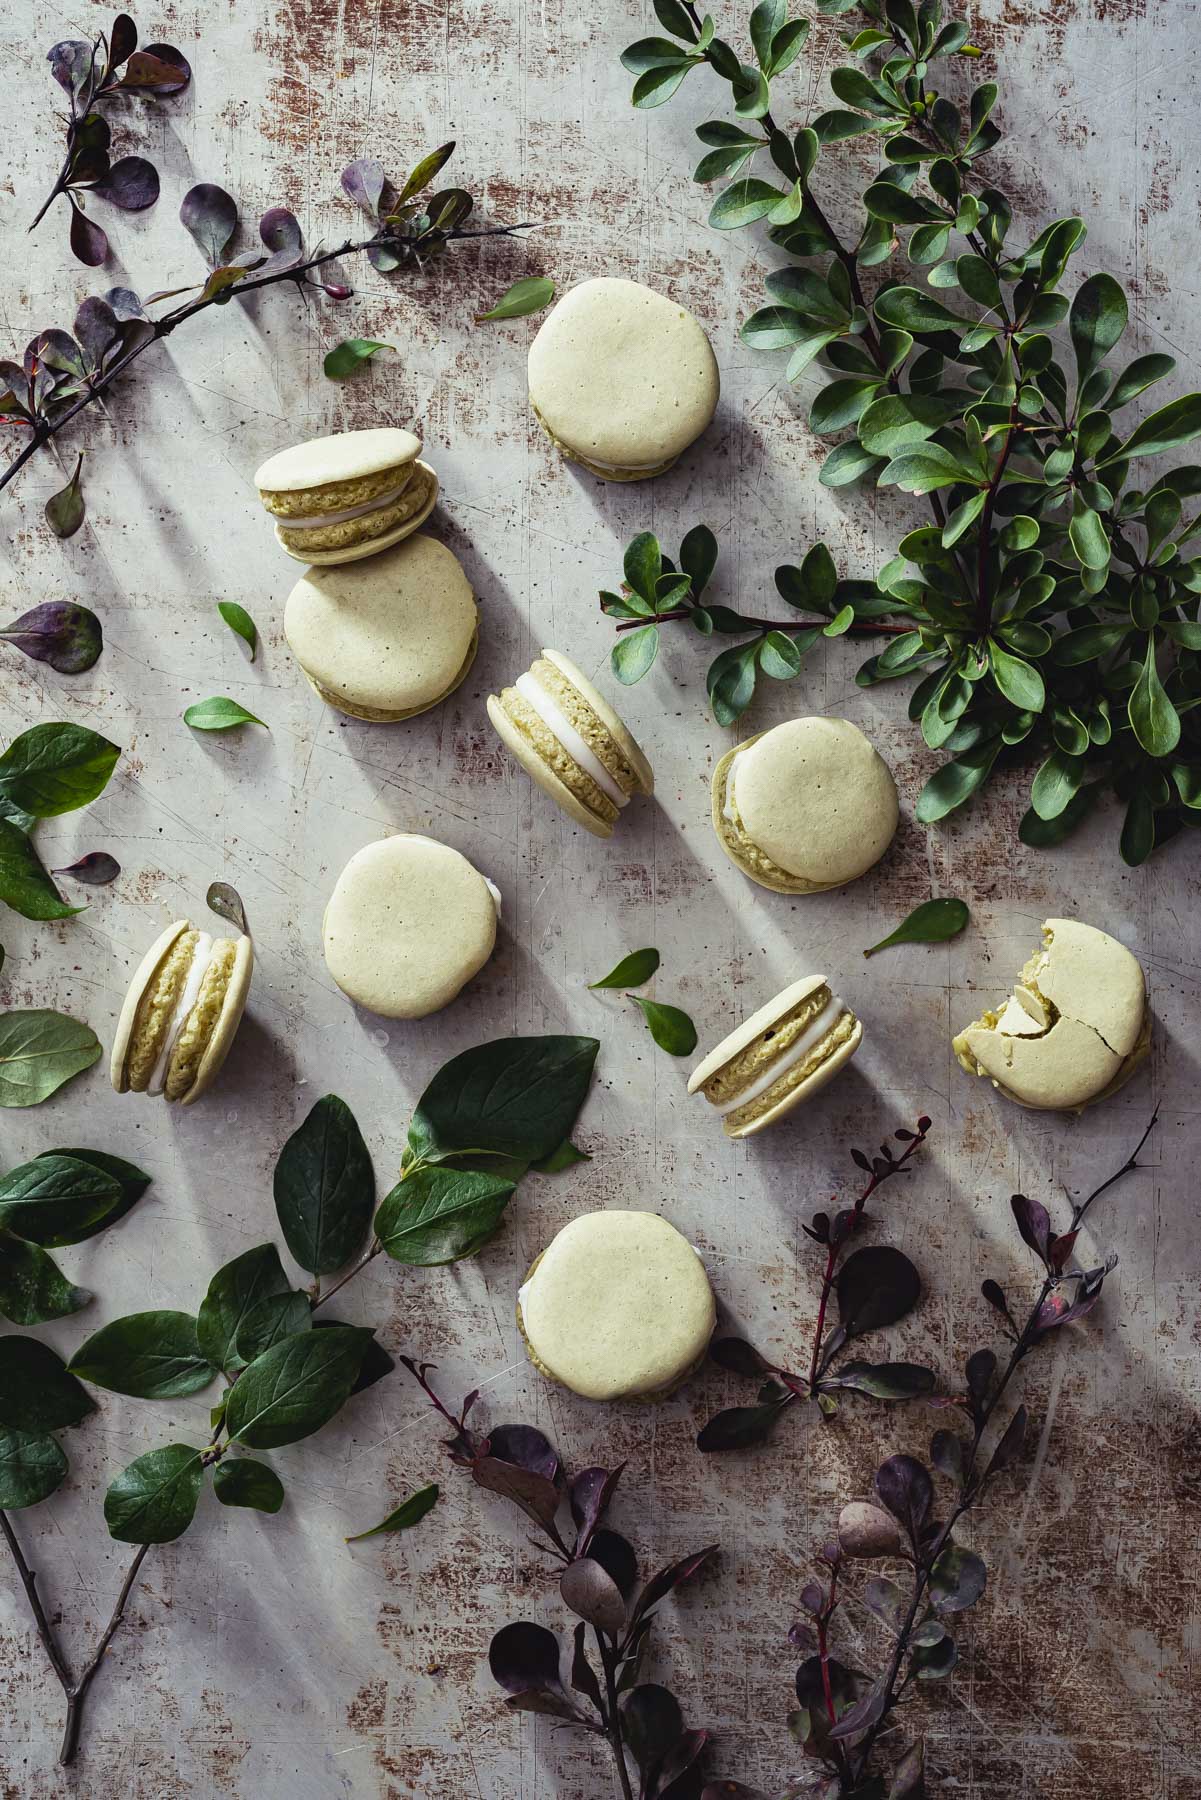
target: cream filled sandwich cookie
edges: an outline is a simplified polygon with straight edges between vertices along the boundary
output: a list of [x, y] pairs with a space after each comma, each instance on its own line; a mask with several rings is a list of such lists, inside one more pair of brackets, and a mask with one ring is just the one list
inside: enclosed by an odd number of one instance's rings
[[892, 840], [898, 821], [897, 791], [890, 770], [865, 736], [850, 722], [838, 718], [806, 717], [788, 721], [748, 740], [721, 758], [712, 780], [712, 821], [719, 843], [732, 862], [755, 883], [774, 891], [799, 895], [829, 890], [855, 880], [878, 861]]
[[756, 1134], [817, 1093], [855, 1054], [863, 1040], [863, 1026], [848, 1006], [833, 993], [825, 976], [815, 975], [797, 980], [751, 1016], [701, 1061], [688, 1082], [688, 1092], [703, 1094], [720, 1117], [726, 1135], [740, 1139]]
[[619, 716], [575, 665], [558, 651], [545, 648], [527, 673], [487, 701], [487, 713], [503, 743], [536, 783], [570, 817], [596, 836], [609, 837], [626, 804], [635, 793], [652, 794], [654, 778], [649, 762]]
[[474, 659], [478, 643], [478, 608], [469, 582], [455, 555], [431, 537], [419, 534], [366, 561], [328, 569], [310, 568], [294, 586], [285, 605], [284, 628], [288, 644], [306, 677], [323, 700], [352, 717], [371, 722], [394, 722], [410, 718], [440, 703], [463, 681]]
[[495, 945], [501, 901], [499, 890], [455, 849], [422, 835], [400, 834], [366, 846], [352, 857], [337, 881], [323, 917], [324, 954], [330, 974], [345, 994], [364, 1008], [387, 1018], [416, 1019], [445, 1008], [486, 963]]
[[527, 366], [531, 408], [558, 451], [601, 479], [630, 482], [665, 472], [712, 421], [719, 395], [719, 375], [712, 349], [698, 320], [676, 302], [634, 281], [608, 277], [585, 281], [568, 291], [544, 321], [530, 348]]
[[422, 443], [412, 432], [391, 427], [330, 435], [284, 449], [263, 462], [253, 477], [263, 504], [275, 521], [275, 536], [283, 548], [298, 561], [317, 564], [336, 564], [370, 556], [408, 536], [428, 517], [438, 495], [438, 479], [433, 469], [419, 459]]
[[674, 1227], [654, 1213], [608, 1210], [581, 1215], [562, 1229], [533, 1264], [518, 1295], [516, 1320], [531, 1361], [543, 1375], [589, 1400], [610, 1401], [624, 1398], [650, 1400], [668, 1395], [703, 1362], [717, 1313], [711, 1286], [698, 1253]]
[[1010, 996], [998, 1010], [988, 1010], [953, 1039], [952, 1048], [967, 1073], [989, 1078], [1000, 1092], [1028, 1108], [1079, 1112], [1120, 1088], [1149, 1051], [1151, 1024], [1144, 974], [1136, 957], [1112, 935], [1078, 920], [1054, 918], [1043, 923], [1041, 948], [1028, 960]]
[[120, 1016], [112, 1048], [110, 1074], [115, 1091], [145, 1093], [189, 1106], [208, 1089], [224, 1062], [245, 1009], [253, 965], [253, 950], [249, 937], [214, 937], [183, 920], [172, 924], [150, 948], [133, 977]]

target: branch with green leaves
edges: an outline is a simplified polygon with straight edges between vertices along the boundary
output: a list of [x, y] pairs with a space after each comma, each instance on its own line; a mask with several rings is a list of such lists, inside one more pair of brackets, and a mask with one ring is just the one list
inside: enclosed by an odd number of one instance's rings
[[[802, 54], [809, 23], [788, 18], [786, 0], [760, 0], [748, 24], [753, 60], [745, 61], [686, 0], [654, 0], [666, 37], [644, 39], [623, 53], [639, 108], [665, 103], [693, 69], [706, 68], [729, 86], [734, 118], [702, 123], [698, 182], [728, 181], [711, 206], [710, 224], [723, 231], [762, 223], [788, 263], [766, 277], [767, 302], [741, 325], [742, 340], [761, 351], [788, 351], [788, 382], [818, 368], [824, 383], [808, 414], [814, 433], [838, 439], [819, 477], [830, 488], [872, 483], [929, 499], [935, 522], [909, 532], [876, 578], [875, 591], [910, 628], [858, 672], [860, 684], [917, 676], [909, 711], [928, 746], [949, 755], [920, 796], [918, 819], [934, 824], [970, 799], [1000, 766], [1037, 762], [1021, 840], [1038, 847], [1061, 843], [1108, 789], [1124, 806], [1120, 854], [1133, 865], [1201, 816], [1201, 558], [1193, 553], [1201, 519], [1201, 465], [1186, 465], [1134, 486], [1140, 461], [1201, 438], [1201, 394], [1184, 395], [1131, 426], [1117, 416], [1175, 367], [1159, 352], [1110, 367], [1129, 321], [1126, 294], [1111, 273], [1093, 273], [1070, 300], [1059, 288], [1086, 235], [1081, 218], [1056, 219], [1027, 243], [1014, 241], [1012, 203], [979, 169], [999, 139], [996, 83], [975, 85], [963, 107], [932, 86], [940, 63], [979, 56], [963, 20], [945, 19], [941, 0], [817, 0], [822, 15], [860, 14], [862, 25], [841, 35], [851, 61], [829, 76], [837, 105], [789, 133], [772, 115], [772, 85]], [[817, 192], [819, 181], [845, 182], [830, 152], [846, 140], [878, 143], [883, 163], [865, 189], [857, 234], [841, 238]], [[735, 699], [753, 693], [753, 675], [726, 676]], [[766, 155], [775, 179], [745, 171]]]

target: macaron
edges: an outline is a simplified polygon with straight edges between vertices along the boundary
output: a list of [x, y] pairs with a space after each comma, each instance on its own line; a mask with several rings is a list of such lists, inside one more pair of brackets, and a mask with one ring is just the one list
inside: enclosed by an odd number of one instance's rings
[[567, 292], [544, 321], [531, 346], [528, 359], [529, 398], [535, 416], [560, 453], [604, 480], [629, 482], [665, 472], [712, 421], [719, 395], [719, 374], [712, 348], [699, 322], [676, 301], [630, 280], [606, 277], [584, 281]]
[[1042, 947], [1029, 958], [1010, 997], [996, 1010], [988, 1010], [952, 1040], [954, 1054], [967, 1073], [989, 1078], [1002, 1094], [1028, 1108], [1080, 1112], [1123, 1086], [1150, 1049], [1151, 1020], [1143, 971], [1136, 957], [1114, 937], [1077, 919], [1051, 918], [1042, 925]]
[[431, 466], [419, 460], [422, 442], [413, 432], [391, 427], [332, 434], [281, 450], [258, 467], [254, 479], [264, 506], [275, 519], [275, 536], [287, 553], [303, 563], [334, 564], [365, 558], [396, 543], [417, 529], [433, 508], [440, 484]]
[[478, 647], [478, 609], [469, 581], [454, 554], [429, 536], [419, 534], [366, 561], [329, 569], [309, 568], [292, 589], [285, 606], [284, 629], [289, 646], [306, 677], [323, 700], [349, 716], [372, 722], [393, 722], [410, 718], [440, 703], [465, 679]]
[[690, 1243], [669, 1222], [649, 1212], [609, 1210], [582, 1215], [565, 1226], [533, 1263], [517, 1298], [517, 1324], [531, 1361], [543, 1375], [585, 1398], [594, 1400], [655, 1399], [668, 1395], [702, 1363], [716, 1321], [715, 1300], [702, 1261]]
[[399, 834], [366, 846], [350, 859], [335, 886], [323, 917], [323, 950], [331, 977], [348, 997], [375, 1014], [396, 1019], [417, 1019], [446, 1007], [487, 962], [495, 945], [501, 897], [495, 886], [455, 849], [423, 835]]
[[702, 1093], [718, 1113], [727, 1136], [742, 1139], [758, 1133], [816, 1094], [855, 1054], [863, 1039], [863, 1025], [843, 1001], [834, 995], [825, 975], [811, 975], [794, 982], [745, 1021], [700, 1062], [688, 1082], [688, 1093]]
[[720, 758], [712, 779], [712, 822], [720, 844], [731, 861], [756, 883], [773, 891], [799, 895], [831, 890], [856, 879], [879, 860], [892, 840], [898, 821], [897, 791], [890, 770], [862, 732], [847, 720], [815, 716], [791, 720], [749, 739]]
[[653, 793], [653, 775], [649, 762], [622, 720], [588, 679], [564, 654], [545, 648], [527, 673], [486, 701], [489, 718], [502, 741], [539, 787], [552, 797], [564, 812], [594, 835], [608, 837], [633, 793]]
[[117, 1093], [132, 1091], [191, 1105], [208, 1089], [224, 1062], [245, 1009], [253, 965], [252, 941], [246, 936], [216, 938], [181, 919], [167, 928], [147, 952], [130, 983], [114, 1037], [110, 1067], [111, 1082]]

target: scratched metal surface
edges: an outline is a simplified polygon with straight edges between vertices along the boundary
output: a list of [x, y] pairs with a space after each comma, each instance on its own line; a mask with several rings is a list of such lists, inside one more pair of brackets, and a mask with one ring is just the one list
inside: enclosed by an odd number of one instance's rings
[[[710, 233], [690, 129], [721, 97], [701, 76], [664, 112], [632, 116], [617, 51], [648, 24], [643, 5], [324, 3], [156, 6], [138, 22], [188, 52], [197, 78], [184, 100], [130, 113], [123, 143], [153, 145], [165, 190], [152, 215], [112, 217], [117, 262], [94, 283], [66, 256], [61, 205], [30, 241], [23, 232], [58, 157], [48, 44], [107, 22], [105, 9], [16, 2], [0, 25], [7, 98], [1, 195], [4, 353], [117, 279], [146, 291], [196, 273], [175, 207], [193, 180], [222, 181], [253, 219], [269, 203], [295, 207], [312, 241], [350, 226], [336, 174], [356, 154], [381, 154], [393, 169], [451, 135], [462, 144], [452, 170], [492, 220], [542, 222], [529, 244], [466, 253], [419, 281], [390, 283], [357, 264], [353, 304], [305, 308], [282, 289], [195, 322], [60, 449], [86, 448], [87, 526], [60, 547], [39, 520], [60, 475], [45, 457], [4, 497], [0, 589], [8, 615], [58, 594], [87, 598], [104, 614], [106, 653], [92, 673], [69, 681], [3, 652], [4, 733], [63, 716], [99, 727], [124, 749], [115, 779], [93, 808], [44, 827], [48, 864], [108, 847], [125, 871], [73, 924], [41, 927], [5, 915], [4, 1002], [62, 1007], [91, 1021], [108, 1047], [130, 966], [171, 916], [202, 913], [206, 883], [221, 876], [244, 893], [259, 950], [250, 1010], [220, 1087], [194, 1112], [114, 1096], [100, 1066], [40, 1111], [4, 1114], [1, 1147], [8, 1162], [65, 1141], [122, 1151], [155, 1173], [155, 1188], [125, 1225], [61, 1258], [97, 1301], [46, 1335], [67, 1350], [103, 1320], [148, 1303], [194, 1308], [213, 1266], [274, 1232], [269, 1173], [282, 1140], [324, 1090], [351, 1102], [387, 1182], [414, 1097], [442, 1060], [477, 1040], [518, 1030], [595, 1030], [604, 1046], [581, 1132], [594, 1160], [565, 1178], [524, 1185], [500, 1241], [472, 1264], [424, 1273], [375, 1264], [347, 1293], [344, 1314], [436, 1363], [451, 1394], [481, 1382], [489, 1415], [541, 1423], [571, 1461], [630, 1458], [616, 1517], [650, 1563], [719, 1538], [721, 1569], [666, 1612], [656, 1664], [718, 1740], [714, 1768], [772, 1786], [794, 1769], [785, 1727], [794, 1659], [784, 1639], [807, 1550], [889, 1449], [921, 1446], [932, 1417], [865, 1406], [820, 1434], [793, 1418], [773, 1451], [742, 1461], [701, 1461], [692, 1434], [736, 1388], [715, 1370], [657, 1409], [589, 1408], [532, 1378], [514, 1339], [513, 1291], [533, 1252], [576, 1211], [615, 1203], [663, 1209], [703, 1250], [725, 1310], [766, 1346], [795, 1349], [810, 1329], [816, 1273], [797, 1219], [847, 1181], [847, 1149], [929, 1110], [936, 1130], [920, 1169], [886, 1191], [879, 1229], [922, 1265], [929, 1296], [903, 1338], [948, 1374], [989, 1330], [977, 1289], [984, 1273], [1021, 1283], [1006, 1202], [1015, 1186], [1051, 1198], [1109, 1169], [1161, 1099], [1154, 1165], [1102, 1208], [1096, 1234], [1123, 1257], [1096, 1325], [1035, 1365], [1031, 1393], [1044, 1427], [1030, 1480], [977, 1519], [993, 1586], [965, 1629], [963, 1667], [924, 1715], [944, 1792], [1000, 1800], [1201, 1796], [1197, 1658], [1198, 1251], [1194, 1226], [1199, 938], [1194, 858], [1179, 844], [1139, 873], [1118, 863], [1112, 815], [1053, 857], [1017, 845], [1018, 791], [998, 781], [974, 812], [927, 836], [911, 820], [926, 771], [899, 693], [855, 689], [855, 645], [815, 653], [801, 682], [764, 693], [746, 725], [757, 730], [802, 709], [846, 714], [867, 729], [897, 771], [907, 817], [885, 863], [850, 891], [793, 902], [749, 886], [718, 854], [707, 823], [709, 771], [728, 740], [706, 716], [701, 646], [683, 636], [622, 704], [656, 766], [657, 802], [632, 808], [610, 846], [572, 829], [502, 757], [482, 699], [548, 641], [603, 673], [611, 632], [595, 605], [633, 531], [651, 525], [670, 542], [703, 517], [722, 537], [722, 596], [756, 610], [776, 566], [822, 535], [851, 574], [876, 567], [894, 538], [890, 505], [818, 488], [806, 400], [735, 339], [770, 256], [753, 236]], [[459, 1797], [580, 1800], [610, 1791], [603, 1754], [500, 1708], [481, 1660], [491, 1632], [510, 1617], [563, 1615], [513, 1516], [443, 1467], [435, 1423], [397, 1376], [312, 1441], [274, 1457], [290, 1497], [276, 1520], [203, 1506], [187, 1538], [154, 1554], [89, 1711], [84, 1759], [69, 1780], [52, 1768], [61, 1701], [6, 1576], [0, 1586], [0, 1790], [7, 1796]], [[1197, 357], [1195, 0], [986, 0], [976, 31], [1002, 63], [1005, 168], [1034, 220], [1080, 210], [1092, 234], [1080, 264], [1128, 274], [1139, 344]], [[358, 726], [323, 708], [289, 661], [279, 619], [296, 568], [276, 548], [249, 481], [264, 454], [311, 433], [384, 421], [418, 426], [444, 486], [432, 529], [464, 559], [484, 607], [480, 657], [466, 685], [438, 711], [396, 728]], [[556, 461], [524, 407], [524, 350], [536, 322], [474, 327], [471, 317], [520, 272], [622, 273], [670, 290], [709, 326], [724, 377], [719, 419], [677, 470], [648, 486], [601, 486]], [[1151, 1064], [1118, 1098], [1077, 1124], [1021, 1113], [957, 1071], [947, 1039], [1023, 962], [1045, 914], [1078, 909], [1136, 949], [1149, 973], [1158, 1028]], [[380, 1025], [336, 993], [319, 954], [322, 903], [347, 856], [390, 829], [434, 832], [469, 855], [504, 891], [498, 954], [453, 1009], [416, 1025]], [[684, 1094], [684, 1070], [652, 1049], [633, 1010], [583, 991], [621, 952], [645, 942], [664, 952], [658, 994], [691, 1010], [707, 1045], [799, 971], [825, 969], [866, 1020], [866, 1045], [850, 1071], [785, 1129], [735, 1149]], [[75, 1658], [108, 1615], [126, 1555], [104, 1535], [98, 1494], [115, 1469], [152, 1444], [203, 1430], [208, 1398], [157, 1404], [108, 1399], [72, 1440], [69, 1486], [18, 1522]], [[858, 955], [932, 887], [970, 900], [974, 925], [954, 947]], [[347, 1550], [341, 1539], [436, 1474], [445, 1499], [420, 1531]], [[235, 693], [272, 727], [225, 738], [189, 734], [181, 710], [209, 692]], [[322, 351], [353, 331], [399, 348], [345, 387], [322, 378]], [[783, 86], [795, 124], [814, 107], [833, 42], [828, 29]], [[241, 600], [260, 623], [264, 653], [250, 669], [214, 611], [217, 598]]]

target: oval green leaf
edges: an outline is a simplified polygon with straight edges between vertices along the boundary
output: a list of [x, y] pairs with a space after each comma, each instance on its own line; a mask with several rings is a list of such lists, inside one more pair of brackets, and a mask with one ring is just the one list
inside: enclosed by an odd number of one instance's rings
[[587, 984], [590, 989], [627, 989], [642, 986], [653, 977], [660, 965], [660, 955], [656, 948], [644, 948], [631, 953], [621, 959], [606, 976], [597, 981]]
[[476, 322], [502, 320], [525, 316], [540, 310], [549, 304], [554, 297], [555, 289], [554, 282], [547, 277], [525, 277], [512, 284], [489, 310], [476, 315]]
[[0, 1509], [17, 1510], [40, 1502], [56, 1490], [64, 1479], [68, 1468], [67, 1458], [55, 1439], [48, 1435], [3, 1429], [0, 1433]]
[[42, 1103], [66, 1082], [94, 1064], [101, 1056], [101, 1045], [90, 1027], [47, 1008], [0, 1013], [0, 1107], [26, 1107]]
[[183, 714], [184, 722], [194, 729], [204, 731], [223, 731], [249, 724], [259, 725], [268, 730], [263, 721], [245, 709], [241, 704], [226, 696], [214, 696], [188, 707]]
[[180, 1397], [197, 1391], [212, 1382], [217, 1370], [200, 1351], [196, 1320], [190, 1314], [172, 1310], [153, 1310], [124, 1316], [107, 1324], [85, 1341], [69, 1363], [70, 1372], [111, 1391], [142, 1398]]
[[213, 1480], [214, 1492], [219, 1502], [227, 1506], [246, 1507], [273, 1514], [281, 1509], [286, 1494], [282, 1482], [270, 1467], [254, 1459], [224, 1457], [215, 1467]]
[[391, 1258], [410, 1265], [435, 1266], [447, 1264], [475, 1254], [498, 1228], [516, 1182], [471, 1170], [454, 1169], [443, 1165], [425, 1165], [404, 1176], [383, 1200], [375, 1221], [376, 1236]]
[[375, 1526], [346, 1538], [344, 1542], [353, 1543], [378, 1535], [410, 1529], [429, 1513], [439, 1498], [439, 1487], [435, 1484], [430, 1484], [411, 1495]]
[[297, 1441], [314, 1433], [340, 1410], [353, 1388], [373, 1334], [367, 1329], [345, 1326], [303, 1332], [282, 1341], [247, 1367], [229, 1392], [225, 1420], [230, 1439], [254, 1448], [271, 1448]]
[[223, 601], [218, 603], [218, 610], [221, 617], [230, 629], [249, 646], [250, 660], [254, 660], [257, 647], [257, 630], [249, 613], [239, 603]]
[[155, 1544], [173, 1541], [187, 1529], [194, 1516], [203, 1480], [202, 1452], [186, 1444], [171, 1444], [142, 1455], [124, 1469], [109, 1486], [104, 1499], [104, 1516], [111, 1536], [118, 1541], [140, 1544]]
[[661, 1049], [673, 1056], [686, 1056], [694, 1051], [698, 1041], [696, 1028], [691, 1018], [677, 1007], [631, 995], [629, 997], [642, 1011], [653, 1040]]
[[967, 904], [957, 898], [939, 897], [920, 904], [887, 936], [862, 952], [867, 958], [881, 950], [896, 944], [926, 942], [935, 943], [948, 941], [963, 931], [971, 918]]
[[352, 375], [381, 350], [391, 350], [395, 347], [380, 341], [360, 339], [349, 339], [341, 342], [326, 354], [323, 361], [323, 369], [326, 376], [334, 380], [342, 380]]

